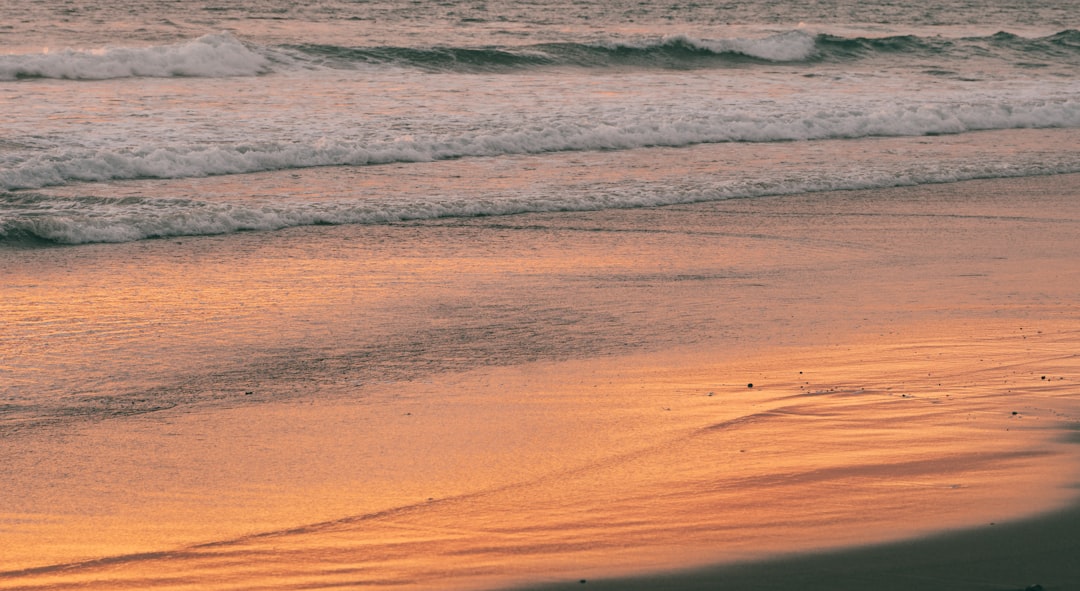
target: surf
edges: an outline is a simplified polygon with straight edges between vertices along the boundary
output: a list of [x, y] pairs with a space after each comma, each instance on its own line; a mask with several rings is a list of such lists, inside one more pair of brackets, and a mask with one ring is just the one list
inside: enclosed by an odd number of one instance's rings
[[145, 77], [214, 77], [253, 76], [270, 71], [270, 59], [228, 33], [205, 35], [183, 43], [142, 47], [109, 47], [89, 49], [77, 49], [67, 48], [55, 51], [46, 49], [38, 53], [9, 55], [0, 55], [0, 82], [37, 78], [69, 80], [102, 80]]
[[205, 35], [185, 42], [155, 46], [47, 50], [29, 54], [0, 55], [0, 82], [40, 78], [78, 81], [147, 77], [218, 77], [253, 76], [283, 71], [311, 69], [403, 68], [436, 73], [512, 73], [544, 68], [568, 67], [590, 69], [617, 68], [675, 70], [856, 62], [873, 59], [935, 58], [941, 60], [964, 60], [974, 57], [1016, 61], [1025, 59], [1080, 64], [1080, 30], [1069, 29], [1043, 37], [1024, 37], [1003, 31], [988, 36], [953, 38], [915, 35], [869, 36], [843, 36], [797, 29], [756, 37], [702, 38], [680, 33], [628, 39], [612, 35], [608, 41], [573, 41], [512, 45], [449, 46], [343, 45], [312, 43], [260, 45], [225, 32]]
[[669, 114], [653, 112], [646, 118], [631, 112], [605, 122], [553, 120], [543, 125], [482, 131], [463, 131], [446, 138], [419, 138], [386, 142], [366, 142], [326, 137], [314, 142], [265, 141], [256, 143], [148, 145], [135, 148], [93, 149], [63, 146], [42, 152], [7, 156], [7, 166], [0, 170], [0, 190], [35, 189], [72, 183], [135, 179], [174, 179], [329, 166], [358, 166], [439, 161], [451, 159], [568, 152], [626, 150], [653, 147], [682, 147], [700, 144], [742, 142], [749, 143], [939, 135], [1002, 129], [1080, 127], [1080, 101], [1069, 99], [1038, 99], [926, 105], [885, 105], [875, 108], [844, 109], [770, 116], [743, 112], [707, 114], [689, 119], [678, 111]]
[[[217, 178], [197, 183], [131, 182], [107, 185], [78, 185], [53, 192], [0, 192], [0, 245], [30, 247], [277, 230], [297, 226], [362, 224], [381, 225], [413, 221], [648, 207], [821, 192], [946, 183], [975, 179], [1054, 175], [1080, 172], [1080, 162], [1074, 154], [1032, 154], [1025, 158], [1000, 158], [1036, 141], [1051, 146], [1072, 142], [1073, 131], [996, 132], [999, 149], [955, 156], [955, 150], [968, 150], [961, 137], [934, 150], [918, 146], [915, 139], [875, 140], [853, 149], [844, 142], [807, 143], [802, 151], [783, 144], [741, 144], [728, 147], [662, 148], [626, 153], [604, 152], [524, 157], [502, 163], [455, 161], [414, 165], [407, 173], [396, 167], [366, 174], [343, 167], [326, 167], [304, 173], [272, 172], [239, 179]], [[572, 171], [585, 166], [597, 173], [609, 167], [634, 166], [643, 161], [658, 164], [665, 173], [643, 178], [629, 172], [587, 181], [572, 176]], [[469, 173], [497, 166], [501, 174], [489, 181]], [[919, 156], [891, 161], [882, 157], [914, 150]], [[538, 183], [532, 171], [539, 169], [547, 181]], [[413, 180], [404, 185], [398, 180], [403, 173]], [[789, 161], [778, 166], [776, 159], [781, 153]], [[307, 197], [314, 188], [320, 199]]]
[[273, 48], [301, 67], [324, 67], [345, 69], [365, 67], [396, 67], [431, 72], [488, 73], [511, 73], [542, 68], [568, 67], [590, 69], [616, 68], [677, 70], [785, 65], [792, 66], [834, 63], [841, 64], [876, 59], [933, 58], [948, 61], [978, 57], [1002, 60], [1035, 59], [1071, 63], [1080, 60], [1080, 31], [1068, 29], [1045, 37], [1026, 38], [1003, 31], [990, 36], [953, 38], [914, 35], [868, 36], [843, 36], [797, 29], [759, 37], [703, 38], [680, 34], [634, 39], [613, 39], [609, 41], [544, 43], [523, 45], [437, 46], [346, 46], [323, 44], [293, 44]]

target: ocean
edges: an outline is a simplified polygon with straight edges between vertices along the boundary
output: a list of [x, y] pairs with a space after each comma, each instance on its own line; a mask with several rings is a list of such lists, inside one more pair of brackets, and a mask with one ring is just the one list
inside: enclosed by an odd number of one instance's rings
[[[4, 5], [0, 70], [4, 117], [0, 164], [0, 241], [74, 244], [263, 230], [310, 224], [374, 224], [413, 219], [672, 204], [744, 197], [1080, 171], [1072, 135], [1048, 134], [1033, 145], [989, 138], [992, 131], [1076, 129], [1080, 124], [1077, 78], [1080, 42], [1070, 1], [1030, 2], [955, 2], [905, 6], [876, 2], [655, 3], [651, 2], [128, 2], [40, 2]], [[659, 179], [625, 169], [644, 149], [722, 143], [721, 158]], [[347, 179], [322, 188], [295, 186], [288, 173], [330, 166]], [[409, 171], [422, 172], [431, 185], [403, 182]], [[241, 174], [278, 172], [250, 184]], [[427, 177], [430, 162], [454, 162]], [[492, 184], [511, 168], [513, 180]]]
[[[1080, 26], [1074, 0], [896, 2], [841, 0], [650, 1], [634, 0], [130, 0], [0, 0], [0, 549], [0, 588], [326, 588], [479, 589], [655, 571], [922, 535], [1062, 505], [1064, 444], [1032, 426], [1076, 422], [1075, 396], [1076, 206], [1068, 189], [1080, 173]], [[1045, 483], [1043, 489], [993, 486], [1006, 480]]]

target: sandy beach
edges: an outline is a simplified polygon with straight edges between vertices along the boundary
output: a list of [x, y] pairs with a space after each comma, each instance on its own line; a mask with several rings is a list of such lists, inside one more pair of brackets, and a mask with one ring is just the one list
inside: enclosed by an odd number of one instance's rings
[[[1080, 588], [1080, 445], [1080, 175], [1060, 175], [723, 201], [667, 207], [430, 220], [379, 225], [312, 226], [265, 232], [55, 248], [3, 247], [0, 307], [9, 328], [0, 367], [30, 380], [10, 383], [1, 429], [0, 589], [505, 589], [1018, 590], [1037, 584], [1047, 591]], [[34, 387], [51, 396], [48, 408], [26, 402]], [[302, 170], [317, 185], [336, 169]]]

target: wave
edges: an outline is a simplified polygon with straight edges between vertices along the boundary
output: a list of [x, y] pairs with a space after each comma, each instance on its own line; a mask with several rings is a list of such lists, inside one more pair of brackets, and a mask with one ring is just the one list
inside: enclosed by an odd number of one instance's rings
[[252, 76], [270, 71], [270, 58], [226, 33], [203, 36], [181, 44], [136, 48], [122, 47], [87, 50], [68, 49], [31, 54], [0, 55], [0, 82], [30, 78], [44, 78], [78, 80], [97, 80], [138, 77], [213, 77]]
[[325, 202], [301, 202], [219, 203], [191, 199], [76, 197], [59, 197], [28, 192], [0, 194], [0, 246], [42, 247], [47, 245], [127, 242], [145, 239], [275, 230], [290, 227], [315, 225], [378, 224], [440, 218], [514, 215], [524, 213], [646, 207], [836, 190], [869, 189], [954, 182], [966, 180], [1080, 173], [1080, 160], [1066, 158], [1055, 162], [1034, 160], [1022, 163], [987, 162], [956, 167], [905, 167], [903, 171], [885, 170], [869, 174], [864, 171], [782, 178], [737, 178], [681, 187], [640, 185], [621, 186], [599, 185], [580, 189], [493, 196], [430, 195], [409, 200], [382, 200], [362, 199]]
[[796, 30], [759, 38], [702, 39], [679, 35], [635, 42], [583, 43], [550, 43], [511, 47], [349, 47], [313, 44], [282, 46], [281, 50], [289, 53], [299, 61], [322, 66], [345, 68], [361, 65], [385, 65], [433, 71], [486, 72], [504, 72], [541, 67], [570, 67], [593, 68], [627, 67], [681, 69], [787, 63], [851, 62], [857, 60], [905, 55], [920, 57], [995, 57], [1006, 60], [1039, 59], [1073, 63], [1080, 59], [1080, 31], [1067, 30], [1046, 37], [1026, 38], [1003, 32], [991, 36], [953, 39], [907, 35], [884, 37], [843, 37]]
[[81, 148], [58, 148], [21, 157], [8, 156], [0, 164], [0, 190], [31, 189], [81, 182], [155, 178], [160, 179], [186, 178], [339, 165], [370, 165], [574, 151], [618, 150], [651, 147], [678, 147], [704, 143], [761, 142], [953, 134], [994, 129], [1080, 127], [1080, 99], [1022, 101], [1015, 103], [951, 104], [908, 106], [894, 105], [871, 110], [841, 110], [783, 117], [746, 114], [662, 118], [653, 114], [647, 121], [635, 116], [604, 124], [577, 120], [499, 132], [465, 134], [445, 139], [418, 140], [365, 144], [326, 138], [314, 143], [263, 142], [258, 144], [155, 146], [136, 149], [94, 151]]
[[655, 41], [595, 43], [548, 43], [514, 47], [345, 47], [330, 45], [294, 45], [284, 47], [304, 59], [333, 67], [346, 67], [358, 64], [401, 66], [433, 71], [506, 71], [547, 66], [600, 67], [617, 67], [624, 66], [679, 69], [713, 65], [764, 62], [797, 62], [810, 58], [815, 52], [815, 38], [798, 30], [757, 39], [738, 38], [714, 40], [695, 39], [685, 35], [668, 36]]
[[150, 47], [47, 51], [43, 53], [0, 56], [0, 81], [34, 78], [93, 80], [133, 77], [220, 77], [264, 75], [279, 69], [383, 67], [401, 67], [433, 72], [511, 72], [542, 67], [690, 69], [698, 68], [855, 61], [880, 57], [912, 56], [946, 58], [995, 57], [1015, 62], [1027, 60], [1080, 63], [1080, 31], [1070, 29], [1045, 37], [1027, 38], [1004, 32], [984, 37], [957, 38], [906, 36], [874, 37], [845, 37], [794, 30], [758, 38], [700, 39], [681, 34], [634, 42], [548, 43], [519, 46], [434, 47], [362, 46], [355, 47], [320, 44], [261, 46], [239, 40], [227, 33], [206, 35], [184, 43]]
[[816, 58], [826, 61], [847, 61], [878, 56], [910, 55], [922, 57], [953, 57], [957, 58], [982, 57], [997, 57], [1001, 59], [1044, 59], [1054, 61], [1065, 60], [1073, 64], [1080, 56], [1080, 31], [1069, 29], [1045, 37], [1027, 38], [1005, 32], [999, 32], [991, 36], [958, 38], [924, 37], [909, 35], [881, 37], [844, 37], [822, 34], [815, 37]]
[[575, 66], [582, 67], [627, 66], [667, 68], [685, 68], [720, 62], [786, 62], [806, 59], [814, 50], [814, 38], [801, 32], [790, 32], [759, 39], [700, 40], [681, 35], [637, 43], [552, 43], [515, 47], [353, 47], [313, 44], [261, 46], [241, 41], [228, 33], [210, 34], [184, 43], [144, 47], [117, 47], [85, 50], [67, 49], [30, 54], [0, 55], [0, 81], [40, 78], [74, 80], [100, 80], [137, 77], [226, 77], [263, 75], [278, 69], [324, 67], [348, 68], [360, 65], [385, 65], [435, 71], [482, 71], [511, 70], [542, 66]]

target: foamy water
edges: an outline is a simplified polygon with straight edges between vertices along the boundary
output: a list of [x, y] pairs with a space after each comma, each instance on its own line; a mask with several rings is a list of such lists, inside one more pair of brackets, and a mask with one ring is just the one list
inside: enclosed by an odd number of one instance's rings
[[[151, 186], [121, 202], [106, 183], [121, 180], [200, 178], [327, 167], [364, 167], [481, 158], [495, 169], [510, 156], [628, 151], [702, 144], [853, 141], [887, 137], [935, 138], [999, 130], [1080, 128], [1080, 93], [1075, 74], [1080, 64], [1080, 36], [1053, 1], [1019, 15], [1007, 7], [961, 19], [963, 11], [938, 14], [937, 20], [839, 4], [832, 9], [850, 11], [852, 20], [811, 21], [766, 11], [736, 27], [725, 23], [734, 14], [704, 6], [668, 14], [614, 3], [605, 9], [549, 10], [502, 3], [450, 13], [415, 11], [407, 5], [374, 8], [325, 1], [318, 10], [201, 7], [190, 16], [148, 7], [138, 31], [96, 26], [91, 14], [108, 21], [111, 8], [92, 4], [83, 9], [89, 18], [63, 17], [64, 28], [51, 23], [52, 4], [38, 4], [4, 34], [14, 43], [0, 57], [0, 86], [5, 94], [6, 131], [0, 152], [0, 241], [39, 239], [63, 243], [136, 240], [149, 237], [208, 234], [319, 223], [378, 223], [402, 219], [649, 205], [818, 190], [1080, 171], [1076, 151], [1066, 145], [1032, 163], [1023, 149], [988, 163], [982, 153], [954, 153], [950, 166], [930, 172], [916, 150], [891, 153], [867, 175], [855, 159], [828, 170], [829, 181], [794, 182], [781, 170], [771, 177], [753, 172], [753, 188], [738, 189], [744, 170], [760, 168], [752, 152], [713, 171], [723, 191], [707, 186], [620, 185], [617, 192], [550, 186], [545, 194], [510, 194], [491, 199], [468, 192], [414, 194], [405, 202], [391, 186], [382, 194], [343, 195], [333, 206], [306, 201], [292, 192], [251, 208], [246, 195], [163, 197]], [[60, 198], [31, 191], [50, 187], [76, 187]], [[821, 179], [820, 169], [803, 175]]]

